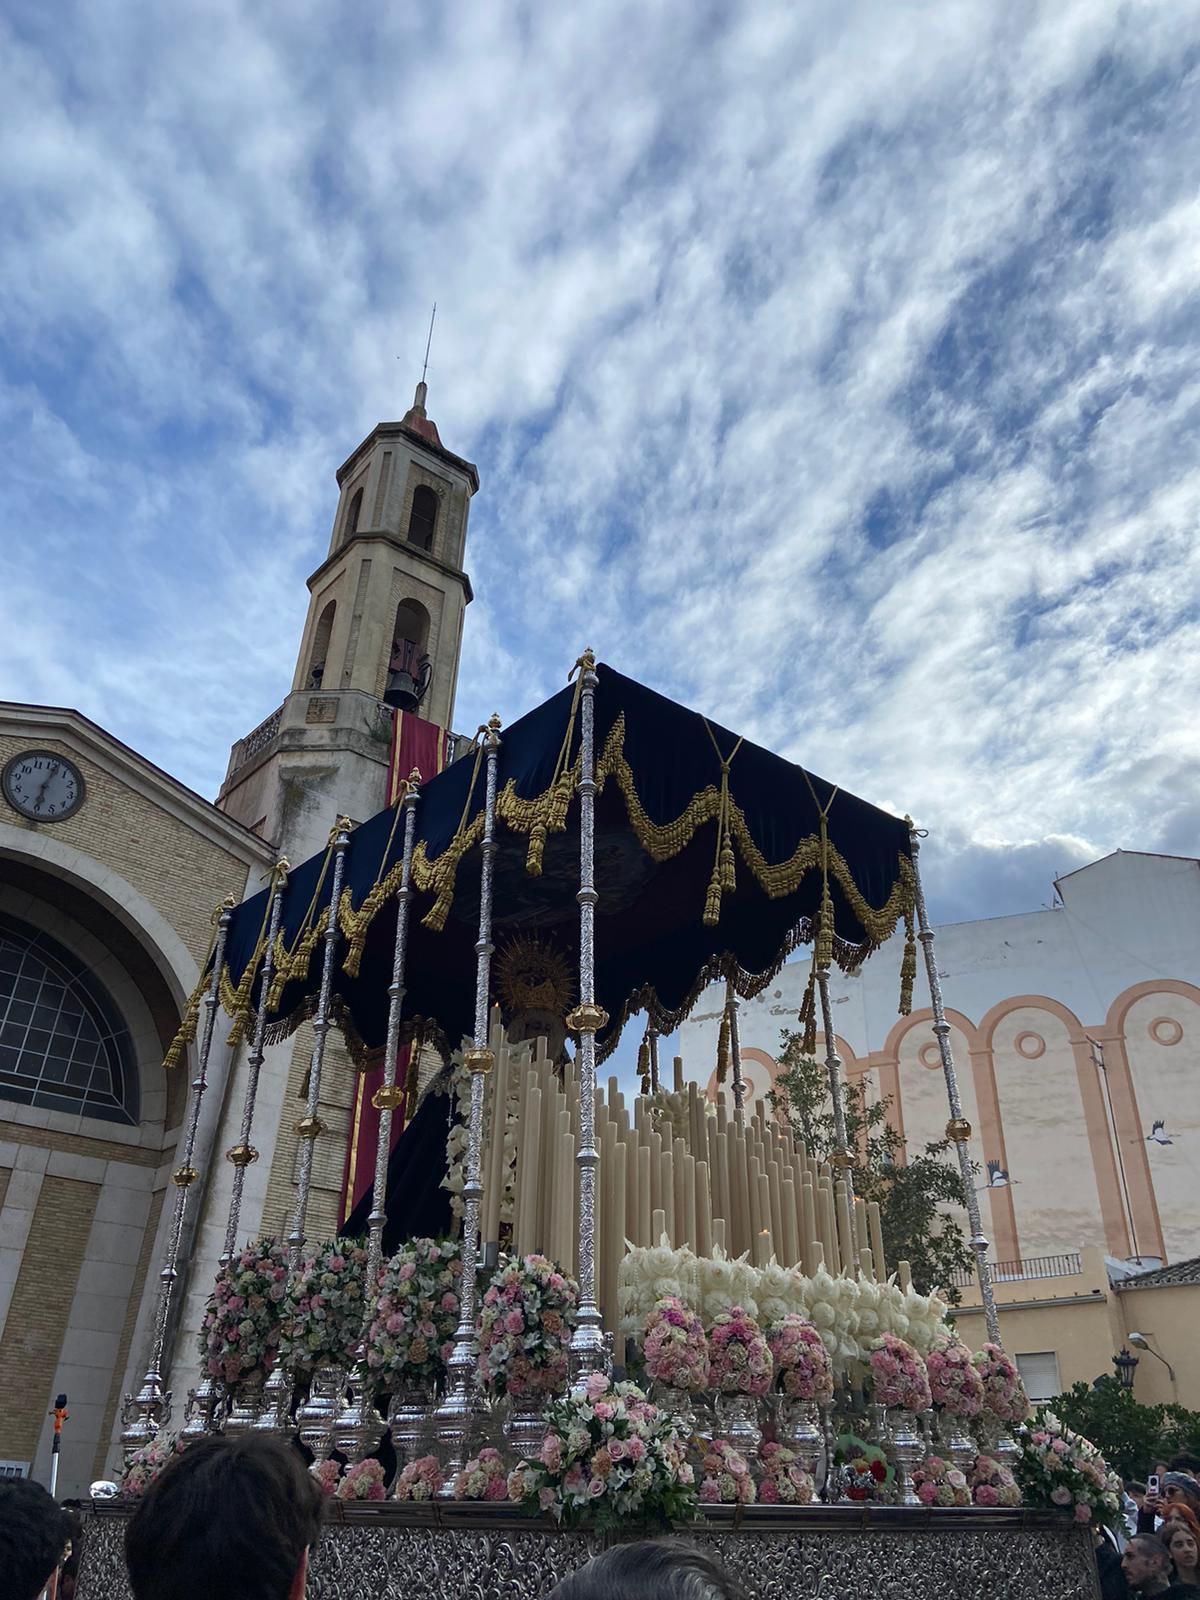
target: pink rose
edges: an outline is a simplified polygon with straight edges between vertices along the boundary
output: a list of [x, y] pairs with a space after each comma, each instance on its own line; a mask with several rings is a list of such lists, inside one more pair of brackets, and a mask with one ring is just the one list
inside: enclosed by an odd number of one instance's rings
[[1086, 1505], [1076, 1505], [1074, 1515], [1076, 1521], [1082, 1523], [1087, 1523], [1091, 1521], [1091, 1508]]
[[977, 1488], [975, 1497], [978, 1504], [987, 1507], [996, 1506], [999, 1502], [999, 1495], [997, 1489], [989, 1484], [982, 1484]]
[[1050, 1498], [1055, 1505], [1066, 1506], [1071, 1504], [1073, 1497], [1071, 1492], [1065, 1485], [1058, 1485], [1051, 1490]]

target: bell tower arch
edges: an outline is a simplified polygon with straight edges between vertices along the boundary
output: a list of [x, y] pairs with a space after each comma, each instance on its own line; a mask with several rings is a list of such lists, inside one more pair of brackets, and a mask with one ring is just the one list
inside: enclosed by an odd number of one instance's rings
[[337, 470], [338, 496], [327, 555], [308, 581], [310, 601], [290, 692], [280, 709], [234, 746], [217, 805], [298, 859], [322, 847], [338, 812], [362, 820], [385, 805], [392, 709], [405, 710], [448, 730], [453, 714], [466, 606], [473, 596], [464, 564], [469, 504], [479, 485], [476, 466], [446, 449], [426, 409], [427, 385], [418, 383], [413, 404], [399, 422], [379, 424]]

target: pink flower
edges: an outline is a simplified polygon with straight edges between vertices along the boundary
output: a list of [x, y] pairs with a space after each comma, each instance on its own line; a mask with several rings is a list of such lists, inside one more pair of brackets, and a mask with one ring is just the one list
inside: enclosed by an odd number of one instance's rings
[[931, 1505], [936, 1501], [937, 1495], [937, 1490], [934, 1484], [930, 1480], [922, 1483], [917, 1491], [918, 1497], [923, 1504]]
[[980, 1484], [975, 1491], [975, 1501], [982, 1506], [996, 1506], [999, 1502], [999, 1494], [996, 1488], [989, 1484]]
[[1073, 1497], [1070, 1489], [1063, 1485], [1057, 1485], [1050, 1491], [1050, 1498], [1055, 1505], [1062, 1506], [1071, 1505]]
[[1088, 1505], [1076, 1504], [1074, 1515], [1076, 1521], [1082, 1523], [1087, 1523], [1091, 1521], [1091, 1509]]

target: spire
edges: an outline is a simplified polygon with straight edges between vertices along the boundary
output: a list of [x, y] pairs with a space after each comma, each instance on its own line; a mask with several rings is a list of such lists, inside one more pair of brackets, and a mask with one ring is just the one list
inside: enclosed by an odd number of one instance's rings
[[435, 422], [428, 418], [426, 409], [427, 383], [422, 379], [416, 386], [413, 404], [402, 419], [402, 425], [426, 440], [443, 449]]

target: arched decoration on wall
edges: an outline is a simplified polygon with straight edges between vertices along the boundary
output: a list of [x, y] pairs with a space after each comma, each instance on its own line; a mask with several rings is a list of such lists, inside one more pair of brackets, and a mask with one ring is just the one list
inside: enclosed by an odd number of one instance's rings
[[140, 1111], [140, 1091], [135, 1054], [129, 1026], [106, 987], [66, 947], [38, 928], [14, 917], [0, 914], [0, 1099], [137, 1127]]
[[363, 497], [363, 488], [359, 487], [351, 498], [348, 505], [343, 526], [343, 541], [348, 541], [357, 533], [361, 516]]
[[439, 499], [436, 491], [427, 485], [418, 485], [414, 490], [407, 537], [409, 542], [424, 551], [432, 551], [439, 507]]
[[313, 638], [304, 688], [315, 690], [320, 689], [324, 682], [330, 642], [336, 613], [336, 601], [330, 600], [323, 609], [318, 619]]

